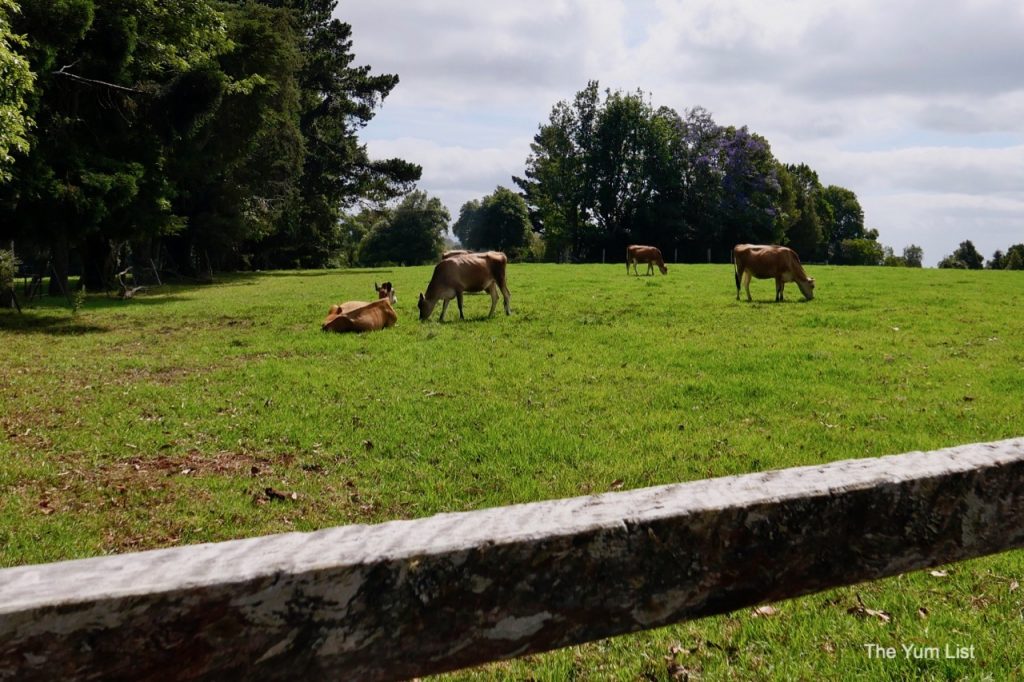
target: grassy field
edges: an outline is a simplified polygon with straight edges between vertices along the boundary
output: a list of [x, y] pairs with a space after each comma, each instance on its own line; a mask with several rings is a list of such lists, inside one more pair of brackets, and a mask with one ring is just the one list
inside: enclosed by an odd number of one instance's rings
[[[34, 303], [22, 315], [0, 310], [0, 567], [502, 505], [860, 457], [867, 457], [1024, 435], [1024, 278], [1017, 272], [807, 267], [818, 283], [816, 300], [804, 303], [792, 284], [785, 304], [775, 304], [772, 282], [753, 282], [754, 303], [736, 302], [731, 265], [670, 266], [669, 276], [627, 277], [622, 265], [561, 266], [510, 265], [513, 316], [487, 319], [488, 296], [466, 296], [466, 321], [459, 321], [453, 302], [446, 324], [417, 322], [416, 297], [429, 280], [430, 267], [227, 275], [214, 287], [162, 287], [128, 302], [92, 295], [74, 317], [61, 299]], [[455, 676], [491, 679], [711, 679], [1007, 679], [1024, 675], [1024, 553], [1016, 552], [947, 567], [945, 575], [926, 571], [777, 604], [771, 616], [742, 612], [486, 667]], [[324, 334], [318, 329], [330, 303], [373, 297], [372, 283], [388, 279], [397, 287], [399, 325], [363, 336]], [[900, 645], [939, 646], [975, 646], [971, 660], [905, 659]], [[897, 647], [896, 660], [869, 659], [866, 644]], [[859, 601], [890, 619], [848, 613]]]

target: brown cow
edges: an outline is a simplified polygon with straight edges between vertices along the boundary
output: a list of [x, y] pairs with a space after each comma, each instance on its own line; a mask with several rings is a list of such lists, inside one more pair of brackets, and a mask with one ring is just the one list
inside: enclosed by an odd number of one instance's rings
[[653, 246], [635, 245], [628, 245], [626, 255], [626, 266], [628, 275], [630, 264], [632, 264], [634, 272], [639, 277], [636, 266], [637, 262], [648, 264], [648, 275], [653, 275], [653, 271], [654, 265], [657, 265], [662, 274], [667, 274], [668, 270], [665, 264], [659, 249]]
[[751, 276], [761, 279], [774, 278], [776, 282], [776, 302], [783, 302], [783, 290], [786, 282], [796, 282], [807, 301], [813, 299], [815, 280], [807, 276], [795, 251], [785, 246], [740, 244], [734, 247], [733, 254], [737, 300], [740, 300], [741, 279], [746, 290], [748, 301], [752, 301], [749, 288]]
[[358, 332], [375, 331], [392, 326], [397, 322], [397, 315], [388, 298], [382, 298], [376, 301], [353, 308], [345, 309], [346, 304], [339, 306], [333, 306], [322, 326], [322, 331], [347, 332]]
[[439, 320], [443, 321], [448, 306], [452, 298], [456, 298], [459, 307], [460, 319], [464, 319], [463, 310], [463, 293], [486, 291], [491, 295], [492, 303], [489, 316], [493, 316], [497, 303], [499, 287], [502, 293], [505, 313], [510, 314], [510, 294], [506, 284], [507, 256], [501, 252], [492, 251], [481, 253], [466, 253], [451, 255], [439, 262], [435, 267], [432, 277], [425, 294], [421, 293], [418, 300], [419, 316], [421, 321], [429, 319], [439, 299], [444, 302]]
[[442, 255], [442, 260], [450, 258], [454, 256], [468, 254], [473, 252], [463, 249], [447, 250]]
[[[386, 282], [378, 286], [375, 281], [374, 288], [378, 295], [378, 300], [387, 298], [393, 306], [397, 303], [397, 296], [391, 282]], [[328, 315], [343, 314], [369, 304], [364, 301], [349, 301], [341, 304], [335, 304], [330, 307]]]

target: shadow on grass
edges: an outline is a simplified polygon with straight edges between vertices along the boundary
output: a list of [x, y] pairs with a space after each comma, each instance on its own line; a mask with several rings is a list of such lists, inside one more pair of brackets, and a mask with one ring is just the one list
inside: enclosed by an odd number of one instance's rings
[[[278, 271], [264, 271], [252, 273], [237, 273], [240, 274], [250, 274], [262, 277], [276, 278], [291, 277], [307, 277], [368, 275], [375, 274], [389, 274], [394, 272], [394, 269], [386, 268], [379, 268], [377, 269], [338, 269], [316, 270]], [[235, 277], [234, 273], [228, 277]]]
[[85, 334], [111, 331], [108, 327], [91, 324], [80, 323], [74, 318], [66, 315], [58, 316], [45, 316], [21, 314], [12, 311], [10, 314], [0, 314], [0, 331], [11, 332], [17, 334], [43, 334], [55, 336], [81, 335]]

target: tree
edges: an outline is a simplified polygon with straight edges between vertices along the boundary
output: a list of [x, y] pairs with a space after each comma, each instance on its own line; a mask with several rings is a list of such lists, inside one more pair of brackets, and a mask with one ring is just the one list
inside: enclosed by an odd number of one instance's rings
[[881, 264], [888, 267], [907, 267], [907, 262], [905, 258], [901, 256], [896, 256], [893, 249], [887, 245], [882, 248], [883, 259]]
[[263, 4], [291, 9], [297, 16], [303, 62], [299, 75], [299, 126], [304, 144], [301, 174], [297, 190], [282, 209], [275, 233], [255, 246], [264, 263], [281, 266], [315, 266], [323, 264], [340, 245], [339, 223], [343, 211], [360, 199], [383, 203], [407, 193], [421, 176], [421, 167], [399, 159], [371, 160], [364, 145], [360, 144], [356, 134], [375, 116], [375, 110], [399, 82], [395, 74], [372, 75], [370, 66], [353, 66], [351, 26], [332, 17], [338, 0], [262, 0]]
[[792, 180], [795, 192], [795, 208], [798, 214], [786, 233], [788, 245], [807, 259], [825, 258], [821, 252], [823, 244], [828, 244], [821, 224], [832, 222], [831, 211], [823, 196], [823, 188], [815, 171], [805, 164], [785, 166]]
[[453, 227], [453, 233], [457, 236], [464, 247], [475, 250], [497, 250], [506, 252], [512, 258], [520, 257], [530, 244], [531, 227], [528, 210], [524, 199], [507, 188], [499, 186], [493, 193], [480, 200], [472, 200], [464, 204], [460, 210], [460, 217]]
[[452, 232], [464, 248], [474, 248], [469, 246], [470, 242], [475, 239], [474, 234], [480, 229], [481, 215], [481, 200], [477, 199], [473, 199], [464, 203], [460, 209], [459, 217], [452, 227]]
[[31, 94], [34, 77], [27, 60], [19, 54], [18, 48], [24, 49], [26, 42], [24, 36], [12, 34], [7, 15], [18, 11], [18, 7], [13, 0], [0, 0], [0, 184], [10, 179], [10, 169], [14, 161], [11, 152], [15, 151], [24, 154], [29, 150], [28, 132], [32, 125], [32, 120], [27, 114], [27, 97]]
[[171, 3], [167, 0], [126, 0], [116, 3], [93, 0], [66, 0], [58, 3], [22, 3], [21, 13], [12, 17], [13, 30], [31, 36], [25, 50], [37, 79], [28, 107], [36, 125], [29, 137], [31, 153], [16, 158], [12, 180], [0, 192], [0, 204], [7, 212], [0, 228], [0, 238], [14, 238], [50, 255], [56, 275], [51, 280], [51, 292], [66, 290], [71, 251], [81, 252], [86, 281], [96, 287], [104, 265], [110, 270], [112, 246], [142, 231], [166, 234], [182, 226], [171, 205], [175, 190], [163, 171], [169, 144], [209, 110], [211, 100], [203, 97], [180, 97], [177, 86], [227, 48], [222, 17], [205, 0]]
[[751, 133], [744, 127], [737, 129], [731, 127], [726, 129], [722, 148], [724, 173], [722, 183], [722, 196], [720, 210], [721, 225], [715, 240], [718, 253], [729, 252], [734, 244], [746, 242], [774, 244], [783, 240], [776, 218], [781, 190], [776, 173], [777, 165], [767, 141], [761, 136]]
[[863, 238], [847, 239], [840, 242], [837, 260], [847, 265], [870, 265], [874, 266], [883, 264], [885, 255], [883, 246], [874, 239]]
[[865, 238], [864, 219], [864, 213], [854, 192], [848, 189], [834, 185], [830, 185], [823, 190], [823, 198], [830, 208], [831, 222], [823, 231], [827, 234], [828, 246], [827, 257], [839, 263], [843, 263], [840, 245], [844, 240]]
[[1011, 270], [1024, 270], [1024, 244], [1016, 244], [1008, 248], [1004, 269]]
[[919, 246], [912, 244], [904, 248], [903, 253], [903, 259], [908, 267], [922, 267], [923, 259], [923, 249]]
[[564, 254], [574, 259], [585, 258], [599, 233], [591, 219], [595, 198], [595, 184], [590, 171], [595, 126], [600, 105], [597, 81], [591, 81], [584, 90], [577, 93], [572, 103], [561, 101], [553, 107], [547, 124], [541, 125], [530, 146], [531, 152], [527, 159], [523, 178], [513, 177], [513, 182], [519, 187], [528, 206], [533, 229], [543, 235], [550, 257], [559, 258]]
[[300, 38], [292, 11], [253, 4], [244, 7], [224, 6], [224, 15], [231, 47], [194, 80], [183, 95], [209, 90], [217, 100], [214, 110], [194, 126], [175, 147], [168, 169], [174, 183], [182, 188], [175, 200], [175, 208], [187, 221], [187, 227], [168, 241], [178, 266], [189, 272], [205, 269], [205, 276], [213, 276], [209, 269], [253, 265], [268, 268], [274, 261], [247, 262], [250, 246], [275, 234], [285, 209], [296, 194], [305, 145], [299, 126], [299, 97], [298, 74], [302, 61], [299, 51]]
[[429, 198], [425, 192], [416, 190], [410, 193], [392, 210], [373, 226], [360, 248], [359, 261], [367, 265], [378, 265], [386, 263], [413, 265], [436, 261], [440, 257], [443, 246], [443, 237], [451, 216], [438, 197]]
[[940, 261], [939, 266], [941, 268], [976, 269], [982, 269], [984, 259], [974, 246], [970, 239], [960, 243], [959, 247], [950, 255]]

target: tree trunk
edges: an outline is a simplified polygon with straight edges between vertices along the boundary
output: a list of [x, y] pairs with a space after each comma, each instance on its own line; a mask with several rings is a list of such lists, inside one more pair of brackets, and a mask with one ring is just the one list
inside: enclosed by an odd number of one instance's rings
[[117, 287], [114, 282], [115, 264], [114, 260], [116, 256], [109, 241], [97, 235], [92, 235], [85, 240], [82, 257], [82, 283], [87, 290], [95, 292], [109, 290]]
[[48, 294], [52, 296], [69, 296], [68, 280], [69, 274], [69, 246], [66, 233], [62, 230], [51, 245], [51, 271], [43, 274], [50, 276]]

